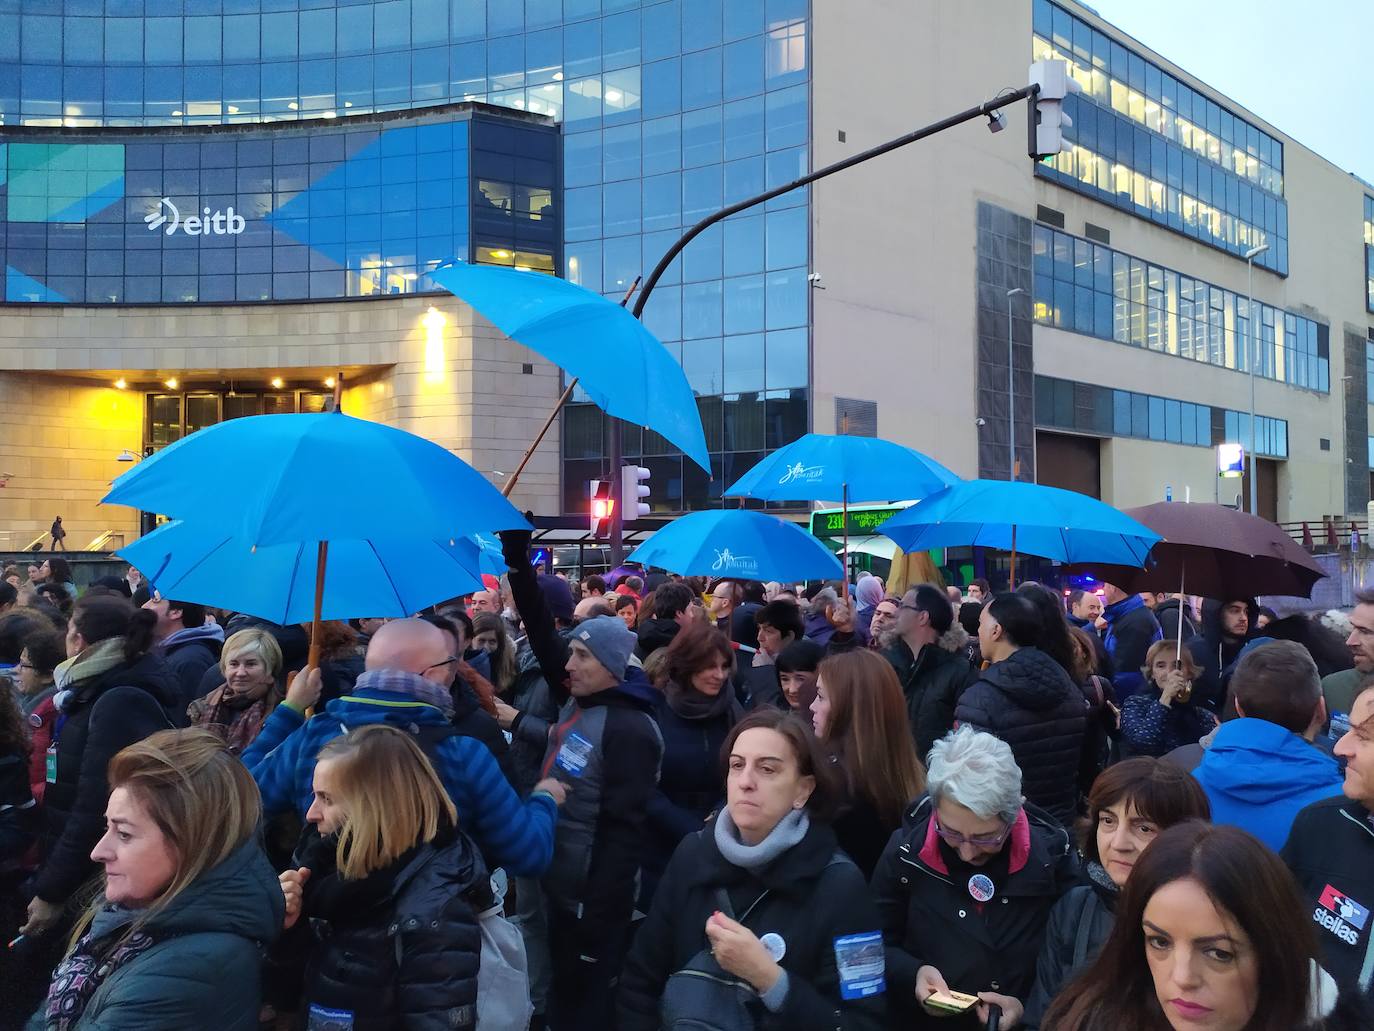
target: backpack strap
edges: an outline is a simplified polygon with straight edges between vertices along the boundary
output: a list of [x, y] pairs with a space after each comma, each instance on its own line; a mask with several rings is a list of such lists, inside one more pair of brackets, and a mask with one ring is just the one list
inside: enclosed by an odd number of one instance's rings
[[1074, 944], [1071, 970], [1078, 970], [1082, 969], [1088, 958], [1089, 937], [1091, 932], [1092, 920], [1091, 912], [1093, 900], [1091, 889], [1086, 895], [1086, 901], [1079, 911]]

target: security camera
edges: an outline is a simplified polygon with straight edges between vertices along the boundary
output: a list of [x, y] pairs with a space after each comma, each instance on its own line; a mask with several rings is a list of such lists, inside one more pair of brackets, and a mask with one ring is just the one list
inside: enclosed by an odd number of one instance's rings
[[988, 127], [989, 131], [995, 134], [1006, 128], [1006, 119], [1005, 114], [1000, 110], [989, 113], [988, 118]]
[[986, 425], [986, 420], [981, 417], [975, 419], [975, 426], [982, 427]]

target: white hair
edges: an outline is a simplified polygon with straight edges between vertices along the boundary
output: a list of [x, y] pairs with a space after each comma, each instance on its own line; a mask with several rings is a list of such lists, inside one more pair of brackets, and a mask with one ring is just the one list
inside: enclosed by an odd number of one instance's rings
[[934, 806], [947, 799], [968, 809], [980, 819], [998, 818], [1009, 823], [1014, 821], [1023, 801], [1021, 793], [1022, 774], [1009, 745], [993, 735], [964, 725], [935, 743], [928, 756], [927, 790]]

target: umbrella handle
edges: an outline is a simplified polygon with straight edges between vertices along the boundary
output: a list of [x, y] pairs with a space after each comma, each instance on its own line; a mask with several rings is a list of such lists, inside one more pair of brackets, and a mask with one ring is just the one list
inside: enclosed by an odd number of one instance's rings
[[328, 541], [320, 541], [318, 545], [317, 558], [317, 567], [314, 602], [313, 617], [311, 625], [310, 640], [307, 662], [307, 668], [318, 668], [322, 644], [321, 620], [328, 546]]

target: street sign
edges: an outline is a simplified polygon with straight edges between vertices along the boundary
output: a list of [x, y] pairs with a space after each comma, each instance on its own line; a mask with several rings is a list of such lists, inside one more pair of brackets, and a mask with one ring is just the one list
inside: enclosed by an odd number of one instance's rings
[[1245, 452], [1243, 446], [1237, 443], [1221, 443], [1217, 447], [1218, 476], [1222, 478], [1238, 478], [1244, 476]]

